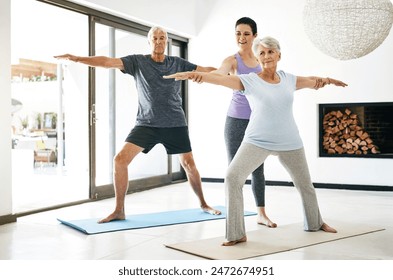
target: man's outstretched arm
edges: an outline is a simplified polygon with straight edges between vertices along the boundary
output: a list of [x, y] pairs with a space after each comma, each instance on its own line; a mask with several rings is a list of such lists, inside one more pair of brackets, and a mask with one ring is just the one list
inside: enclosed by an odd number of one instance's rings
[[124, 70], [124, 66], [122, 60], [119, 58], [112, 58], [104, 56], [93, 56], [87, 57], [77, 56], [69, 54], [62, 54], [64, 55], [53, 56], [58, 59], [68, 60], [85, 64], [92, 67], [114, 68], [121, 70]]

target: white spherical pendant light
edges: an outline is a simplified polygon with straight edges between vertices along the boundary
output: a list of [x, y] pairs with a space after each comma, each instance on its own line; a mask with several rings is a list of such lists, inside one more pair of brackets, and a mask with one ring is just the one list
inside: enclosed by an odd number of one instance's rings
[[380, 46], [389, 34], [393, 21], [393, 6], [391, 0], [307, 0], [304, 8], [303, 17], [303, 21], [306, 34], [315, 46], [325, 54], [340, 60], [348, 60], [358, 58], [368, 54]]

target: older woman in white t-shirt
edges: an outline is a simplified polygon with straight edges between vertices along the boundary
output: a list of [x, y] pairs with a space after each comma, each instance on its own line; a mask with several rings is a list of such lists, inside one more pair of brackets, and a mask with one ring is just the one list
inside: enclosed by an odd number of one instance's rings
[[271, 37], [266, 37], [262, 39], [255, 39], [253, 50], [263, 70], [259, 73], [253, 73], [235, 76], [222, 75], [215, 73], [187, 72], [179, 73], [165, 77], [179, 80], [190, 79], [197, 82], [206, 82], [223, 86], [242, 91], [249, 101], [252, 111], [249, 123], [242, 143], [234, 158], [228, 168], [225, 180], [227, 195], [226, 241], [223, 245], [230, 246], [247, 241], [244, 220], [244, 209], [242, 188], [249, 174], [265, 161], [269, 155], [278, 156], [281, 163], [289, 173], [297, 190], [299, 191], [304, 211], [304, 230], [309, 231], [316, 231], [321, 230], [333, 233], [338, 232], [325, 223], [321, 216], [315, 191], [310, 175], [301, 138], [293, 114], [293, 100], [295, 91], [303, 88], [318, 89], [330, 84], [344, 87], [348, 85], [332, 78], [308, 77], [300, 77], [281, 71], [277, 71], [277, 65], [281, 57], [279, 41]]

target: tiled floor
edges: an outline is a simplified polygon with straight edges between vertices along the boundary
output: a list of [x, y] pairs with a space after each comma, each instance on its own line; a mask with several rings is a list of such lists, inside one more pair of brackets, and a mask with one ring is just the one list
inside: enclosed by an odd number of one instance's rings
[[[0, 260], [201, 260], [202, 258], [168, 248], [162, 244], [179, 242], [224, 236], [225, 220], [220, 220], [144, 229], [123, 231], [92, 235], [86, 235], [59, 223], [56, 218], [82, 219], [103, 217], [113, 209], [114, 199], [109, 199], [36, 214], [19, 218], [17, 222], [0, 226]], [[256, 260], [393, 260], [393, 192], [381, 192], [338, 190], [316, 189], [323, 219], [334, 227], [334, 220], [381, 226], [387, 230], [280, 253], [254, 258]], [[186, 182], [133, 194], [127, 197], [127, 214], [134, 214], [174, 210], [198, 207], [197, 199]], [[302, 213], [297, 192], [291, 187], [267, 186], [266, 195], [268, 204], [267, 211], [271, 218], [280, 225], [302, 222]], [[224, 205], [224, 194], [223, 183], [204, 183], [204, 191], [207, 202], [211, 205]], [[246, 210], [254, 211], [254, 203], [250, 186], [244, 187]], [[255, 216], [245, 218], [248, 232], [259, 228], [255, 221]]]

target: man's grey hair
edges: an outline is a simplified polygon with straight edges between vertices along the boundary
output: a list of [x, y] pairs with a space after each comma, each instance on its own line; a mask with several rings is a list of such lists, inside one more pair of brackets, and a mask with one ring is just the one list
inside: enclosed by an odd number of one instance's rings
[[253, 43], [253, 52], [256, 57], [260, 56], [259, 55], [258, 50], [258, 46], [261, 45], [266, 48], [273, 49], [275, 49], [281, 52], [280, 46], [279, 42], [275, 38], [268, 36], [261, 39], [260, 38], [256, 38]]
[[166, 39], [168, 39], [168, 35], [166, 30], [163, 28], [159, 26], [155, 26], [151, 27], [151, 28], [148, 33], [148, 36], [147, 36], [149, 40], [150, 40], [153, 35], [153, 33], [157, 30], [163, 31], [165, 33]]

